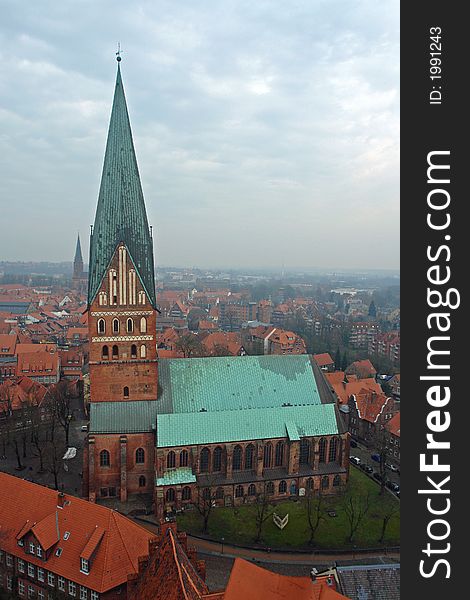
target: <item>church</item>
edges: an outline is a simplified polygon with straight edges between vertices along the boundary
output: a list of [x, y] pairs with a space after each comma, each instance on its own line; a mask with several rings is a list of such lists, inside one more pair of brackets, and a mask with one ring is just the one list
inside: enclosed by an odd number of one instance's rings
[[156, 344], [157, 305], [152, 232], [148, 222], [121, 75], [119, 55], [117, 75], [95, 220], [91, 233], [88, 288], [90, 400], [89, 411], [89, 431], [84, 450], [83, 493], [92, 502], [114, 497], [125, 503], [133, 494], [147, 495], [160, 518], [197, 502], [220, 506], [234, 506], [254, 501], [262, 495], [272, 501], [313, 492], [336, 493], [347, 483], [349, 468], [349, 435], [324, 375], [309, 355], [232, 356], [228, 357], [159, 359]]

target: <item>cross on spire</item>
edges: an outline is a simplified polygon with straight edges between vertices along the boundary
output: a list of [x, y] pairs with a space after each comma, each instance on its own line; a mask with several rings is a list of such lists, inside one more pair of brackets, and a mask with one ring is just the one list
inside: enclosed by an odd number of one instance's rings
[[119, 63], [122, 60], [121, 55], [121, 48], [120, 43], [119, 41], [117, 45], [118, 47], [116, 54], [116, 59]]

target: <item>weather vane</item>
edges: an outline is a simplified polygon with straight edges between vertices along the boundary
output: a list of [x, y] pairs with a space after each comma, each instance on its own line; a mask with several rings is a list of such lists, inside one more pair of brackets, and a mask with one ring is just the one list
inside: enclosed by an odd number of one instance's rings
[[118, 49], [116, 53], [117, 59], [116, 59], [119, 63], [122, 59], [121, 58], [121, 49], [119, 41], [118, 43]]

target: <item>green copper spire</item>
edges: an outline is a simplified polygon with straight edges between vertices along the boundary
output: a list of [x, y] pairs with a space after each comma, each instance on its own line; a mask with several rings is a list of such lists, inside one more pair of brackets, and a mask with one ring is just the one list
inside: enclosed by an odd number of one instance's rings
[[123, 241], [127, 247], [143, 286], [151, 303], [155, 306], [155, 291], [153, 249], [153, 244], [147, 218], [124, 91], [121, 76], [119, 60], [114, 97], [110, 121], [102, 175], [96, 214], [90, 241], [90, 256], [88, 302], [92, 302], [97, 293], [110, 261], [118, 244]]

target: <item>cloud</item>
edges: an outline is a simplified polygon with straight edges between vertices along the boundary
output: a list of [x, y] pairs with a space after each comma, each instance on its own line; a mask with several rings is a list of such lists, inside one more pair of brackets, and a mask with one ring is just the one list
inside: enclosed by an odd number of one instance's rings
[[0, 206], [1, 214], [0, 257], [5, 259], [72, 260], [77, 228], [85, 235], [93, 222], [114, 87], [116, 41], [123, 47], [122, 71], [149, 217], [157, 233], [157, 264], [198, 264], [287, 266], [398, 267], [399, 213], [399, 68], [398, 1], [394, 1], [300, 0], [294, 3], [206, 0], [202, 2], [161, 0], [126, 3], [85, 0], [26, 4], [5, 0], [0, 29], [0, 153]]

